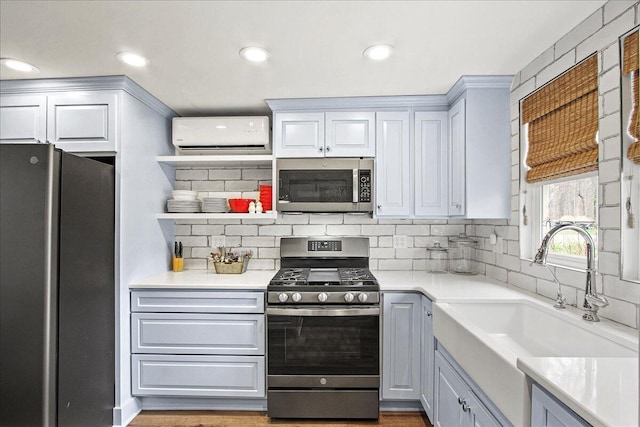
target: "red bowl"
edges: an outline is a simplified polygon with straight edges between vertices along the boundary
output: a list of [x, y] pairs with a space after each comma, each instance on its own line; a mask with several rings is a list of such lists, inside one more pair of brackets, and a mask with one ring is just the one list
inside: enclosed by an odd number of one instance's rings
[[234, 199], [228, 199], [229, 205], [232, 211], [236, 213], [247, 213], [249, 210], [249, 204], [254, 200], [252, 199], [232, 198]]

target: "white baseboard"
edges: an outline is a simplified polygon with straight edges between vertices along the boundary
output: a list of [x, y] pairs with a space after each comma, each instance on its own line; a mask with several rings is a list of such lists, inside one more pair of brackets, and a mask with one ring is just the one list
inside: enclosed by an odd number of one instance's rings
[[113, 411], [113, 418], [114, 422], [113, 427], [125, 427], [141, 412], [142, 408], [140, 400], [138, 398], [132, 397], [119, 407], [115, 407]]

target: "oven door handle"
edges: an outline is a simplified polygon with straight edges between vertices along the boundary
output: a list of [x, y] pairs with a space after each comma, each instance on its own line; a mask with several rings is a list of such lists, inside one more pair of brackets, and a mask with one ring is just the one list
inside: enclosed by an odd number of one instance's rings
[[353, 308], [322, 308], [318, 309], [292, 308], [280, 308], [268, 307], [266, 311], [268, 315], [293, 316], [353, 316], [374, 316], [380, 314], [380, 307]]
[[359, 181], [358, 177], [359, 173], [359, 169], [353, 169], [352, 174], [353, 184], [353, 195], [352, 199], [353, 203], [358, 203], [359, 201]]

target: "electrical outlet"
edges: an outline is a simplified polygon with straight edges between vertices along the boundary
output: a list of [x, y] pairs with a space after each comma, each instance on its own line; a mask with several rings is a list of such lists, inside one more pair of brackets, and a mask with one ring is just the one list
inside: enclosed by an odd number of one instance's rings
[[407, 242], [407, 236], [405, 235], [393, 235], [393, 247], [396, 248], [407, 248], [408, 243]]
[[215, 248], [221, 247], [225, 247], [225, 236], [223, 235], [212, 235], [211, 238], [210, 243], [210, 247]]

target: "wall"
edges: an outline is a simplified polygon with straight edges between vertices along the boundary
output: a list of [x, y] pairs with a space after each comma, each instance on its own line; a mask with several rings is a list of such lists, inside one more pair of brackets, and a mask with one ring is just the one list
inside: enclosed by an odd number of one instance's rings
[[[211, 251], [209, 239], [211, 235], [225, 235], [226, 246], [252, 250], [256, 256], [249, 264], [249, 269], [279, 269], [279, 238], [285, 236], [368, 236], [370, 240], [370, 268], [384, 270], [426, 270], [426, 248], [437, 242], [446, 247], [449, 238], [464, 232], [470, 235], [475, 234], [475, 227], [470, 220], [378, 220], [366, 215], [339, 214], [279, 214], [277, 219], [253, 220], [188, 220], [176, 221], [176, 240], [182, 240], [184, 247], [185, 269], [206, 269], [206, 258]], [[271, 184], [271, 169], [248, 168], [238, 169], [177, 168], [176, 173], [176, 189], [193, 190], [213, 196], [257, 198], [256, 190], [260, 184]], [[393, 249], [393, 234], [406, 235], [408, 247], [403, 249]]]
[[[519, 100], [570, 68], [593, 53], [598, 52], [599, 68], [599, 215], [598, 270], [597, 289], [608, 298], [610, 305], [600, 310], [601, 316], [636, 328], [640, 319], [640, 284], [620, 280], [620, 162], [621, 158], [620, 65], [618, 38], [640, 23], [639, 1], [610, 1], [547, 49], [515, 75], [511, 93], [512, 145], [512, 215], [510, 221], [476, 221], [476, 236], [481, 239], [484, 250], [482, 256], [486, 264], [486, 275], [555, 300], [556, 286], [547, 270], [520, 259], [519, 238], [519, 167], [520, 151]], [[556, 275], [570, 304], [581, 303], [584, 297], [585, 273], [556, 267]], [[504, 237], [503, 254], [494, 254], [488, 241], [491, 232]]]

